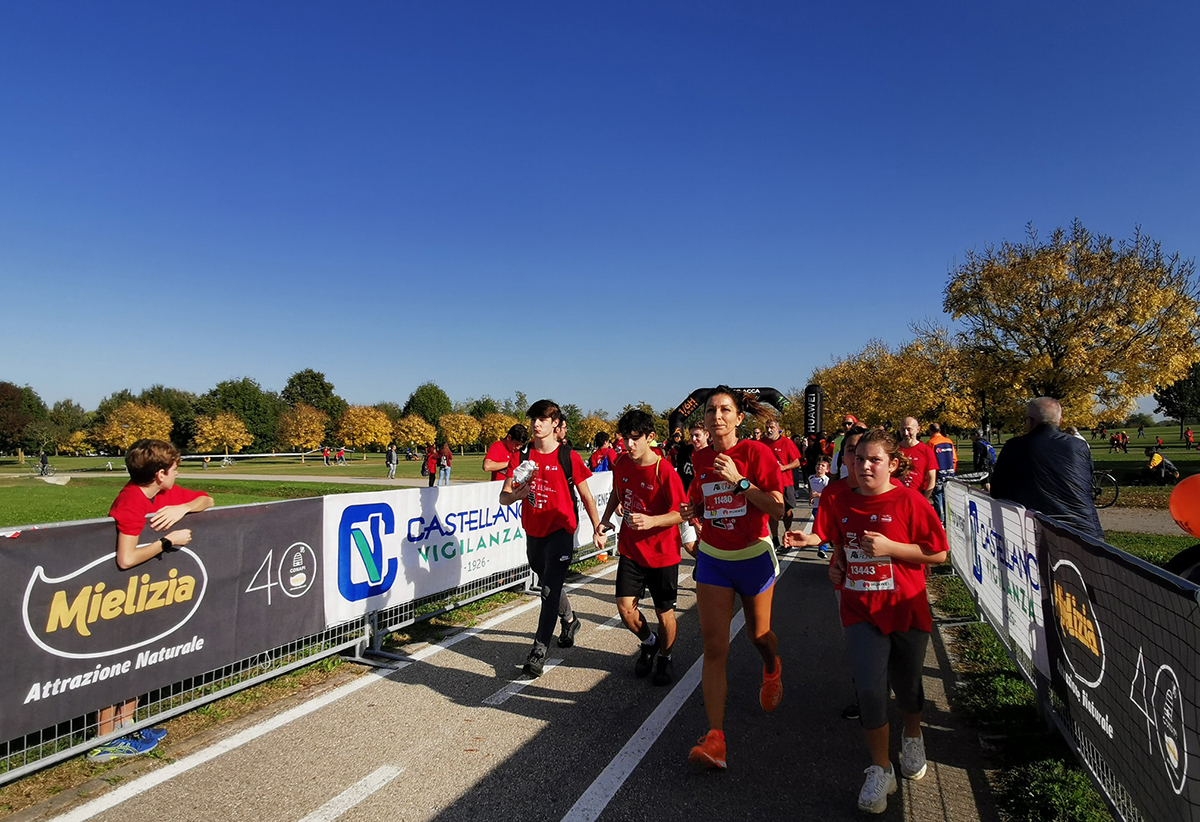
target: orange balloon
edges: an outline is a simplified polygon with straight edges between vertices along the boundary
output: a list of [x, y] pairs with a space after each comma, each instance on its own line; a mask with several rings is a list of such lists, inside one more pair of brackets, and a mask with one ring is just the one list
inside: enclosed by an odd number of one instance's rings
[[1170, 513], [1178, 525], [1190, 534], [1200, 538], [1200, 473], [1186, 478], [1177, 484], [1171, 494], [1169, 504]]

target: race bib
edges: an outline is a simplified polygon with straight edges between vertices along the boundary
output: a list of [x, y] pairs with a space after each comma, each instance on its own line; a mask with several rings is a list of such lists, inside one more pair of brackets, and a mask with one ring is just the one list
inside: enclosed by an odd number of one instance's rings
[[[702, 484], [701, 488], [704, 498], [704, 517], [716, 524], [720, 521], [744, 516], [747, 512], [747, 503], [743, 494], [735, 493], [733, 484], [723, 481], [716, 481]], [[717, 527], [726, 527], [723, 522]]]
[[847, 571], [843, 585], [845, 589], [862, 592], [895, 590], [892, 561], [890, 557], [871, 557], [857, 547], [857, 534], [846, 533], [847, 545], [846, 549]]

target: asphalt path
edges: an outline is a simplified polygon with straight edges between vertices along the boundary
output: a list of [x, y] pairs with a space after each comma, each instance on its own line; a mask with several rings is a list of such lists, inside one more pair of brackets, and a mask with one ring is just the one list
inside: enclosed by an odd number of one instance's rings
[[[697, 817], [718, 820], [862, 819], [855, 803], [868, 759], [857, 723], [839, 718], [852, 693], [839, 624], [824, 564], [811, 552], [787, 558], [776, 588], [774, 623], [783, 660], [784, 698], [776, 712], [766, 714], [757, 703], [762, 665], [735, 617], [726, 726], [729, 769], [724, 772], [697, 770], [687, 762], [687, 751], [707, 729], [698, 680], [701, 651], [690, 559], [682, 566], [675, 686], [659, 688], [633, 675], [638, 641], [614, 621], [614, 560], [574, 580], [573, 605], [586, 623], [573, 649], [550, 648], [553, 665], [536, 681], [519, 676], [537, 618], [537, 600], [523, 599], [479, 626], [432, 645], [409, 649], [414, 661], [395, 671], [364, 675], [317, 698], [283, 706], [254, 726], [229, 728], [198, 751], [166, 752], [174, 762], [117, 785], [53, 818], [45, 809], [26, 818], [133, 821], [243, 819], [283, 822], [402, 820], [441, 822], [504, 820], [693, 822]], [[936, 633], [926, 663], [928, 776], [919, 782], [902, 781], [883, 819], [934, 820], [996, 820], [978, 737], [960, 725], [945, 705], [949, 666], [940, 634]]]

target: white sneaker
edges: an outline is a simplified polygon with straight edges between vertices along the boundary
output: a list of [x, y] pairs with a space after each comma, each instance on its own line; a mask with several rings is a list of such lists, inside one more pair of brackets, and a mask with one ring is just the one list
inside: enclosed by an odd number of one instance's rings
[[901, 773], [906, 778], [914, 780], [920, 780], [926, 775], [927, 765], [923, 739], [923, 735], [916, 738], [910, 738], [902, 735], [902, 744], [900, 756]]
[[883, 813], [887, 807], [887, 796], [897, 791], [897, 783], [893, 767], [889, 767], [887, 771], [876, 765], [872, 765], [865, 770], [866, 778], [858, 799], [858, 806], [860, 810], [873, 814]]

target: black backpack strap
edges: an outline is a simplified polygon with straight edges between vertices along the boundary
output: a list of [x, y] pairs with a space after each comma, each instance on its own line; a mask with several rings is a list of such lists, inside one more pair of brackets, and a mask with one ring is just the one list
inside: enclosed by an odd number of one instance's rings
[[575, 484], [573, 480], [573, 468], [571, 456], [572, 450], [561, 442], [557, 450], [558, 460], [567, 482], [572, 502], [577, 513], [579, 509], [579, 501]]

